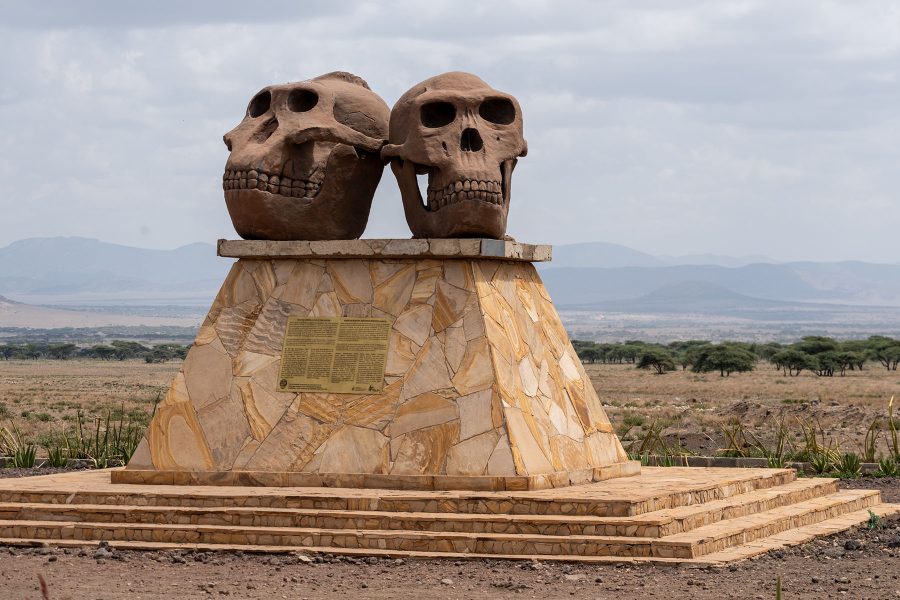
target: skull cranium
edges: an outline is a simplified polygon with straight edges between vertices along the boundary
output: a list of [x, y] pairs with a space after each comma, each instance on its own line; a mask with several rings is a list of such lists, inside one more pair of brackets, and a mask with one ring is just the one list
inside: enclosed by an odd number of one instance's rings
[[241, 123], [223, 137], [230, 152], [223, 179], [225, 200], [235, 228], [242, 237], [249, 239], [290, 240], [355, 239], [365, 230], [374, 193], [382, 175], [384, 163], [378, 155], [387, 135], [389, 110], [385, 103], [361, 78], [348, 73], [334, 72], [303, 82], [268, 86], [254, 96]]
[[[511, 177], [518, 158], [527, 154], [527, 144], [524, 138], [521, 108], [513, 96], [496, 90], [474, 75], [460, 72], [450, 72], [423, 81], [406, 92], [397, 102], [390, 113], [389, 144], [382, 149], [381, 158], [389, 159], [401, 190], [406, 218], [415, 238], [484, 237], [499, 239], [505, 235], [509, 207]], [[424, 201], [415, 176], [428, 174], [427, 196]]]

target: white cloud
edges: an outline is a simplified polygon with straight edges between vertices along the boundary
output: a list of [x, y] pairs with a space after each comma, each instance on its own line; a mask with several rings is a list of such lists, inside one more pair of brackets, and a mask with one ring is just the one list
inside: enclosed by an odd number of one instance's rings
[[[0, 215], [0, 244], [37, 235], [84, 235], [160, 248], [232, 235], [219, 184], [226, 153], [220, 137], [240, 119], [248, 99], [263, 85], [306, 78], [339, 68], [361, 74], [390, 104], [414, 83], [445, 70], [469, 70], [521, 99], [530, 152], [516, 170], [509, 232], [520, 239], [557, 243], [592, 240], [619, 242], [655, 253], [760, 253], [785, 258], [897, 260], [895, 237], [900, 225], [896, 190], [900, 188], [900, 72], [900, 10], [890, 1], [732, 1], [482, 2], [258, 2], [251, 11], [235, 0], [141, 4], [86, 0], [76, 6], [64, 1], [23, 4], [7, 10], [0, 33]], [[373, 207], [367, 236], [408, 236], [392, 174], [386, 170]]]

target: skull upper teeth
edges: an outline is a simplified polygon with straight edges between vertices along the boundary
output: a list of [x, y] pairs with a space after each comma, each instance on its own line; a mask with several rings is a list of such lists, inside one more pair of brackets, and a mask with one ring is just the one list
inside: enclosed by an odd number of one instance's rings
[[256, 189], [288, 197], [312, 199], [318, 194], [322, 182], [309, 179], [298, 178], [294, 179], [271, 173], [267, 173], [254, 169], [248, 170], [226, 170], [223, 176], [223, 189], [227, 191], [241, 189]]
[[451, 183], [441, 188], [429, 188], [427, 194], [427, 201], [429, 210], [438, 210], [443, 207], [466, 199], [477, 200], [499, 205], [503, 205], [503, 193], [501, 181], [491, 180], [472, 180], [466, 179]]

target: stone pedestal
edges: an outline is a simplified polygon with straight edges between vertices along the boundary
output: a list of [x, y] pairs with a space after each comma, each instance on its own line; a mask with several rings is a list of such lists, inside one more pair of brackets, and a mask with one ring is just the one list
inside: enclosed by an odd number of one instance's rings
[[[640, 466], [628, 459], [570, 342], [548, 294], [531, 262], [550, 259], [550, 247], [491, 240], [367, 240], [320, 242], [219, 241], [219, 255], [237, 257], [179, 373], [158, 408], [145, 437], [126, 469], [112, 473], [114, 483], [361, 487], [419, 489], [522, 490], [564, 486], [639, 473]], [[289, 316], [389, 317], [392, 326], [383, 391], [374, 394], [284, 393], [276, 391], [285, 326]]]

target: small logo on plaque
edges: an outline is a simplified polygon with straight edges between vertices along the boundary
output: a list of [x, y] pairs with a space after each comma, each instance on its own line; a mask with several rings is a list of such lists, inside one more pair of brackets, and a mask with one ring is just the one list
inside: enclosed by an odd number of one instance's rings
[[285, 332], [278, 391], [295, 392], [374, 393], [382, 390], [392, 321], [382, 318], [331, 317], [289, 317]]

